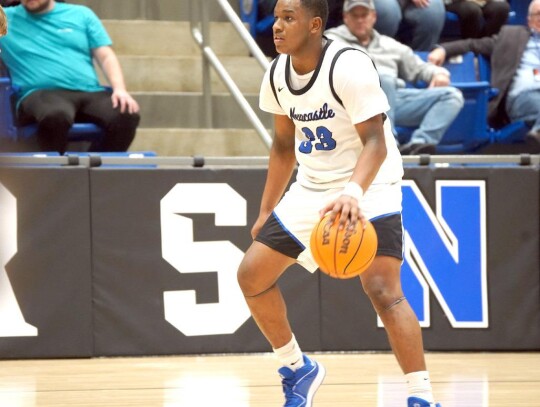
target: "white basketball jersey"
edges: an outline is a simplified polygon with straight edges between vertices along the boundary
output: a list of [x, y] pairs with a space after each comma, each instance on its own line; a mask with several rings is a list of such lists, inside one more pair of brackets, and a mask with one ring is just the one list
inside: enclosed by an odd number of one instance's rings
[[[297, 181], [307, 188], [324, 189], [341, 187], [349, 181], [363, 146], [354, 124], [363, 122], [389, 109], [387, 98], [381, 88], [377, 72], [371, 59], [361, 51], [353, 49], [327, 39], [318, 66], [314, 71], [306, 75], [299, 75], [293, 70], [290, 55], [279, 55], [265, 75], [262, 83], [260, 95], [260, 109], [274, 114], [286, 115], [293, 120], [296, 127], [295, 154], [299, 164], [297, 177]], [[387, 156], [376, 177], [373, 184], [390, 183], [398, 182], [403, 176], [402, 160], [390, 127], [389, 120], [385, 120], [384, 128], [387, 147]]]

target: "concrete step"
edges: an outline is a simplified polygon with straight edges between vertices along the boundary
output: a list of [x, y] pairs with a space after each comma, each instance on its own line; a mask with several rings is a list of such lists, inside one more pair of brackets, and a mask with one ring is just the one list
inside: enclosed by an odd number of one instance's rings
[[[70, 3], [80, 4], [85, 5], [93, 9], [96, 14], [102, 19], [117, 19], [134, 20], [138, 19], [157, 20], [165, 20], [169, 21], [173, 20], [186, 21], [190, 20], [190, 0], [88, 0], [69, 0]], [[212, 21], [225, 21], [226, 17], [221, 8], [209, 1], [209, 16]], [[229, 0], [229, 2], [238, 15], [241, 3], [237, 0]], [[197, 4], [200, 0], [195, 0], [193, 4]]]
[[160, 156], [210, 156], [214, 157], [227, 156], [268, 156], [269, 151], [263, 142], [254, 130], [242, 129], [177, 129], [139, 128], [129, 151], [154, 151]]
[[[141, 127], [174, 128], [172, 127], [189, 128], [214, 127], [219, 128], [252, 128], [253, 126], [230, 94], [213, 94], [212, 99], [212, 110], [213, 122], [211, 126], [205, 123], [204, 100], [202, 93], [162, 92], [140, 92], [132, 94], [141, 107]], [[258, 94], [244, 94], [248, 102], [266, 128], [271, 128], [273, 124], [273, 119], [271, 115], [260, 110], [258, 106]]]
[[[200, 49], [193, 39], [189, 22], [175, 21], [120, 20], [102, 20], [112, 40], [115, 52], [120, 55], [143, 56], [200, 56]], [[209, 44], [217, 55], [249, 56], [249, 51], [230, 22], [210, 22]]]
[[[125, 78], [127, 87], [130, 92], [152, 91], [157, 92], [202, 92], [202, 60], [198, 57], [184, 57], [124, 56], [120, 55], [119, 58]], [[244, 93], [258, 93], [264, 73], [262, 68], [253, 57], [222, 57], [221, 62], [239, 89]], [[220, 78], [211, 68], [211, 84], [212, 92], [229, 92]], [[107, 84], [107, 82], [102, 72], [98, 69], [101, 83]]]

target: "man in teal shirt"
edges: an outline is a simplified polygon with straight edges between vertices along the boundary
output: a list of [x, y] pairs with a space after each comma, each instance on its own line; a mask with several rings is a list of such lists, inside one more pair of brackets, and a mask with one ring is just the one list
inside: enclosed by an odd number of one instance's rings
[[[53, 0], [22, 0], [20, 5], [5, 9], [10, 29], [8, 35], [0, 39], [1, 57], [9, 71], [14, 85], [18, 87], [17, 113], [20, 124], [38, 123], [38, 143], [43, 151], [66, 152], [69, 130], [74, 121], [92, 122], [103, 128], [105, 133], [104, 141], [90, 145], [90, 151], [126, 151], [134, 138], [139, 119], [139, 106], [127, 91], [119, 62], [111, 46], [112, 42], [98, 17], [88, 7], [57, 2]], [[94, 66], [94, 60], [98, 63], [110, 84], [111, 90], [100, 85]]]

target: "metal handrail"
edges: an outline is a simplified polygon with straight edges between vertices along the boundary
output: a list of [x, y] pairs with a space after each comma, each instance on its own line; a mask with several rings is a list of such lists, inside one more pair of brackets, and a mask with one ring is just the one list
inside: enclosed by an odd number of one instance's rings
[[[269, 158], [265, 156], [227, 157], [204, 157], [200, 156], [180, 157], [141, 157], [134, 153], [130, 156], [111, 156], [95, 153], [85, 156], [66, 155], [62, 156], [30, 156], [14, 153], [10, 154], [0, 154], [0, 168], [6, 166], [39, 166], [46, 165], [94, 167], [107, 166], [127, 166], [188, 167], [202, 168], [211, 166], [222, 167], [242, 167], [267, 166]], [[540, 167], [540, 154], [522, 154], [517, 155], [416, 155], [402, 157], [405, 165], [425, 167], [447, 167], [472, 166], [479, 165], [484, 166], [488, 164], [495, 166], [500, 165], [506, 166], [508, 165], [524, 167]]]
[[[208, 43], [209, 34], [208, 2], [212, 0], [190, 0], [190, 23], [192, 36], [195, 41], [201, 50], [203, 57], [203, 92], [205, 112], [205, 119], [207, 127], [212, 127], [212, 112], [210, 76], [210, 65], [212, 66], [252, 125], [257, 133], [269, 149], [272, 143], [272, 138], [267, 130], [217, 56]], [[268, 68], [269, 62], [254, 40], [251, 35], [227, 0], [213, 0], [221, 7], [228, 19], [247, 46], [249, 50], [264, 70]], [[199, 4], [199, 16], [196, 16], [195, 8], [195, 4]], [[195, 22], [199, 20], [199, 27]]]

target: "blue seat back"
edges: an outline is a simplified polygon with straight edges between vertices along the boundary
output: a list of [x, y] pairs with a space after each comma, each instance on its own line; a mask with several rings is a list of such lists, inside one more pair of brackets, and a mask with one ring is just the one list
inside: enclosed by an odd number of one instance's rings
[[0, 137], [6, 137], [15, 140], [17, 137], [17, 130], [14, 123], [14, 117], [12, 107], [12, 97], [13, 91], [10, 78], [6, 77], [0, 77]]

